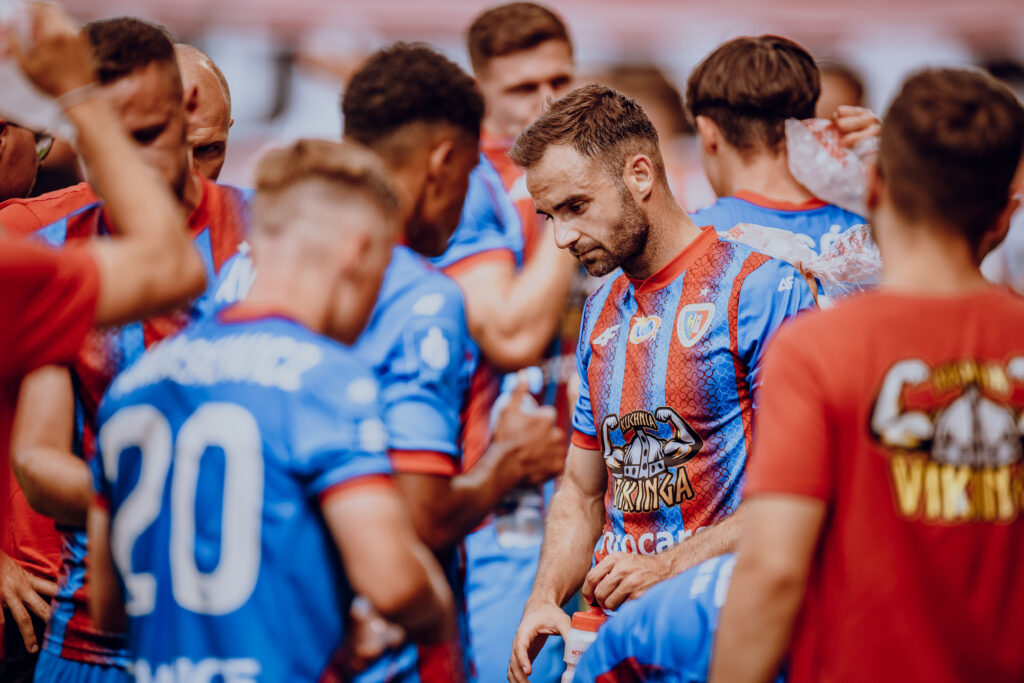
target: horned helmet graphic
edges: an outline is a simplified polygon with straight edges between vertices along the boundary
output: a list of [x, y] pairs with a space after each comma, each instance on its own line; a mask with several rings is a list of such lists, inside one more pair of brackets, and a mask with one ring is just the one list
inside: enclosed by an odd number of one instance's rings
[[[610, 472], [615, 476], [621, 476], [631, 479], [645, 479], [659, 475], [669, 468], [681, 465], [693, 458], [703, 448], [703, 440], [671, 407], [659, 407], [652, 413], [645, 411], [635, 411], [620, 417], [613, 414], [607, 415], [602, 422], [603, 457]], [[621, 446], [613, 446], [610, 437], [612, 430], [621, 430], [623, 437], [629, 440]], [[659, 438], [659, 423], [670, 425], [672, 433], [668, 438]]]

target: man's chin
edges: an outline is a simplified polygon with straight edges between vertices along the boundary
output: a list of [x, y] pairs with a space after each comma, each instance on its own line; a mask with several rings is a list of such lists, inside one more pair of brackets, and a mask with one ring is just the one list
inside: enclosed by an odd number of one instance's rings
[[620, 266], [619, 265], [608, 258], [599, 258], [591, 260], [577, 257], [577, 260], [590, 276], [595, 277], [602, 277], [610, 273]]

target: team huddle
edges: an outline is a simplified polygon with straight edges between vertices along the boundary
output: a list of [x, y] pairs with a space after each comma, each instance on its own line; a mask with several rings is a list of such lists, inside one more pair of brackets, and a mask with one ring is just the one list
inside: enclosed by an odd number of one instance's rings
[[[831, 123], [840, 147], [865, 156], [861, 215], [813, 195], [788, 167], [786, 120], [812, 120], [821, 91], [819, 68], [804, 47], [777, 36], [738, 38], [718, 46], [690, 73], [683, 101], [716, 202], [688, 212], [661, 131], [640, 102], [605, 84], [577, 84], [570, 31], [552, 10], [518, 1], [482, 12], [466, 32], [471, 75], [425, 44], [397, 43], [369, 55], [344, 83], [338, 139], [301, 139], [263, 153], [248, 190], [218, 182], [232, 121], [229, 83], [208, 56], [131, 16], [94, 21], [79, 29], [54, 5], [29, 6], [30, 31], [8, 38], [22, 73], [65, 112], [87, 181], [28, 198], [53, 137], [7, 120], [0, 129], [0, 319], [0, 600], [4, 609], [0, 681], [80, 682], [475, 681], [1018, 681], [1024, 678], [1024, 470], [1024, 300], [984, 278], [978, 265], [1005, 237], [1024, 185], [1024, 106], [988, 74], [965, 69], [929, 69], [910, 75], [881, 120], [863, 108], [839, 107]], [[869, 230], [882, 270], [868, 290], [832, 300], [807, 262], [789, 262], [737, 238], [736, 226], [770, 229], [823, 255], [851, 231]]]

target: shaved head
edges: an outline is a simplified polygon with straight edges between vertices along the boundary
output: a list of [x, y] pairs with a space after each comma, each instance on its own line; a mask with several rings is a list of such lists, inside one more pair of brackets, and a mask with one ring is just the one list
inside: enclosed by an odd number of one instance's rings
[[191, 45], [180, 43], [174, 46], [184, 88], [186, 106], [189, 114], [188, 141], [193, 157], [193, 168], [206, 178], [217, 179], [224, 162], [229, 129], [232, 123], [230, 92], [226, 78], [214, 62], [204, 53]]

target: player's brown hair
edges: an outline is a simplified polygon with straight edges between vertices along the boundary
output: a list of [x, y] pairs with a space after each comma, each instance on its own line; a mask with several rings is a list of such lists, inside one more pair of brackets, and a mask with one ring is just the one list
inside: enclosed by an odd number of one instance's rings
[[493, 58], [527, 50], [550, 40], [563, 40], [572, 49], [572, 45], [566, 25], [554, 12], [540, 5], [528, 2], [516, 2], [487, 10], [476, 18], [470, 27], [467, 36], [467, 46], [473, 69], [479, 72]]
[[172, 41], [167, 31], [161, 27], [133, 17], [118, 17], [90, 22], [83, 29], [88, 38], [97, 68], [97, 77], [101, 84], [110, 84], [153, 63], [166, 64], [177, 85], [178, 91], [182, 90], [180, 75]]
[[878, 167], [897, 212], [910, 221], [927, 222], [955, 231], [965, 237], [972, 247], [977, 247], [993, 227], [1009, 200], [1012, 182], [1024, 154], [1024, 108], [1010, 90], [990, 76], [978, 71], [945, 68], [923, 70], [908, 78], [884, 117], [881, 134]]
[[819, 70], [810, 54], [798, 44], [786, 38], [765, 35], [758, 37], [743, 37], [728, 41], [711, 52], [693, 71], [688, 81], [686, 93], [686, 106], [689, 117], [706, 116], [720, 128], [726, 141], [745, 154], [764, 147], [774, 151], [784, 142], [784, 121], [791, 117], [802, 119], [813, 117], [820, 90]]
[[399, 201], [391, 180], [377, 156], [370, 150], [357, 143], [349, 141], [338, 142], [318, 139], [301, 139], [286, 147], [273, 149], [264, 154], [258, 162], [255, 172], [255, 185], [258, 194], [267, 194], [280, 192], [302, 181], [314, 178], [324, 180], [365, 195], [387, 215], [392, 215], [399, 208]]
[[570, 145], [583, 156], [602, 161], [617, 183], [621, 183], [623, 166], [627, 158], [635, 154], [645, 154], [650, 158], [661, 181], [667, 183], [664, 164], [660, 150], [657, 132], [639, 103], [612, 89], [594, 83], [574, 90], [551, 105], [550, 109], [519, 135], [509, 155], [516, 164], [527, 169], [538, 163], [550, 145]]

